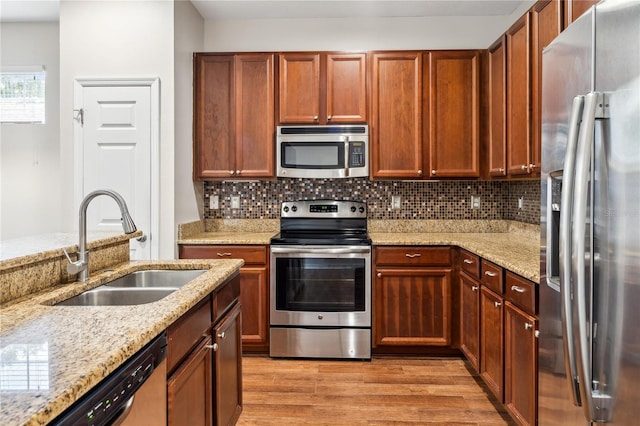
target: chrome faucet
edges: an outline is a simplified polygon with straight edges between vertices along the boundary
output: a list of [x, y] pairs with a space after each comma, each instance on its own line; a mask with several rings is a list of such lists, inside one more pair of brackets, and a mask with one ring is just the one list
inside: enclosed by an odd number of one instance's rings
[[86, 220], [87, 208], [92, 199], [100, 195], [107, 195], [114, 199], [117, 203], [120, 209], [122, 217], [122, 223], [123, 229], [126, 234], [134, 233], [137, 229], [130, 215], [124, 198], [116, 192], [111, 190], [96, 190], [85, 196], [80, 205], [79, 210], [79, 233], [78, 256], [78, 260], [73, 262], [66, 251], [64, 251], [69, 263], [67, 266], [67, 272], [72, 275], [78, 274], [78, 281], [87, 281], [89, 278], [89, 271], [88, 267], [89, 255], [88, 251], [86, 247], [87, 243]]

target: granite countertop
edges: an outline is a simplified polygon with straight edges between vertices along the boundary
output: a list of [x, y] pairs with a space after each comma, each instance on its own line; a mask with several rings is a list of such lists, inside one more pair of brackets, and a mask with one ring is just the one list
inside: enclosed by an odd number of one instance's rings
[[225, 232], [215, 231], [213, 232], [201, 232], [181, 238], [176, 242], [180, 245], [205, 245], [209, 244], [224, 245], [270, 245], [270, 239], [279, 232], [245, 232], [241, 231], [237, 232]]
[[[236, 272], [243, 264], [243, 260], [171, 260], [167, 261], [133, 261], [94, 275], [85, 283], [71, 283], [32, 295], [29, 299], [0, 308], [0, 355], [4, 365], [0, 373], [3, 387], [0, 391], [0, 423], [8, 425], [38, 425], [48, 423], [191, 308], [199, 301]], [[210, 269], [205, 273], [158, 302], [133, 306], [84, 307], [80, 306], [51, 306], [52, 304], [126, 274], [142, 269]], [[15, 368], [10, 371], [6, 367], [13, 358]], [[28, 368], [31, 375], [18, 368]]]

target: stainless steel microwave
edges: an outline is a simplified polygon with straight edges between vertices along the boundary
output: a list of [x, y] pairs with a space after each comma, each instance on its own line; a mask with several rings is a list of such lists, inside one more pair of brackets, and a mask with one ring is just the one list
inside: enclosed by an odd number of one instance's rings
[[336, 178], [369, 177], [369, 138], [367, 125], [309, 125], [307, 126], [278, 126], [276, 138], [277, 177], [303, 178]]

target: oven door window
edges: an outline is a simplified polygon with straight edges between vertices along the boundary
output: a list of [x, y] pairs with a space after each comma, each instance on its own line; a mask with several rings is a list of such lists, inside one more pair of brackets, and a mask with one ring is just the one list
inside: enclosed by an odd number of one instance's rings
[[319, 169], [345, 169], [345, 150], [343, 142], [281, 142], [281, 167], [286, 168]]
[[313, 258], [281, 258], [276, 260], [276, 309], [284, 311], [317, 312], [348, 312], [365, 311], [365, 259]]

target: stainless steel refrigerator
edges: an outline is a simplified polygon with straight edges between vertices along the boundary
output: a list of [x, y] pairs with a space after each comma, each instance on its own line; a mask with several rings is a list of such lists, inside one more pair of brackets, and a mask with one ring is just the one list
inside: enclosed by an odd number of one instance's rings
[[640, 425], [640, 0], [605, 0], [573, 23], [543, 51], [541, 219], [541, 258], [538, 410], [540, 425], [582, 425], [592, 423], [608, 423], [618, 425]]

